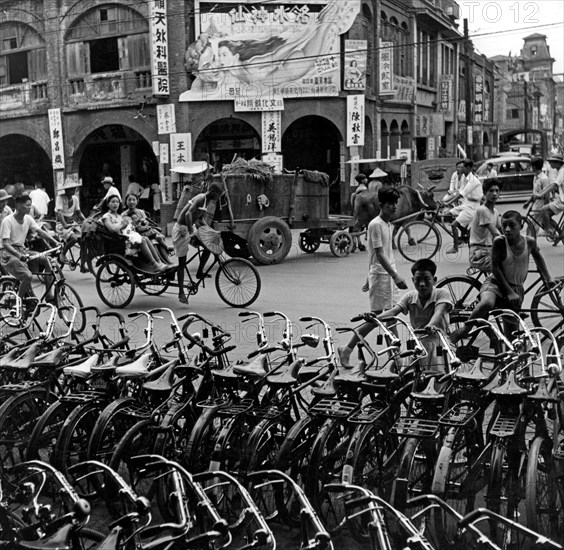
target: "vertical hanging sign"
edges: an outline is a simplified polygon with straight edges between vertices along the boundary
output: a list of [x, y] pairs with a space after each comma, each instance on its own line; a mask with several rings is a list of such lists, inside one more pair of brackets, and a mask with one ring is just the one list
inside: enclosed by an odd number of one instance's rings
[[52, 157], [52, 165], [54, 170], [59, 170], [64, 169], [65, 164], [62, 125], [61, 110], [58, 108], [48, 109], [49, 126], [51, 139]]
[[347, 95], [347, 146], [364, 146], [364, 141], [365, 95]]
[[379, 57], [380, 72], [379, 81], [379, 95], [394, 95], [396, 92], [393, 85], [393, 42], [382, 41], [380, 42]]
[[475, 78], [475, 92], [474, 115], [474, 122], [479, 123], [483, 123], [484, 101], [484, 89], [483, 76], [477, 75]]
[[152, 91], [154, 96], [169, 96], [170, 92], [169, 83], [169, 55], [168, 46], [167, 15], [166, 0], [150, 0], [150, 21], [151, 43], [152, 73]]
[[192, 160], [191, 153], [191, 133], [175, 133], [170, 135], [170, 164], [172, 169], [179, 165], [188, 162]]
[[175, 111], [174, 104], [162, 104], [157, 106], [157, 120], [158, 134], [168, 134], [175, 133], [176, 131]]
[[262, 113], [262, 153], [273, 153], [281, 151], [281, 111], [266, 111]]

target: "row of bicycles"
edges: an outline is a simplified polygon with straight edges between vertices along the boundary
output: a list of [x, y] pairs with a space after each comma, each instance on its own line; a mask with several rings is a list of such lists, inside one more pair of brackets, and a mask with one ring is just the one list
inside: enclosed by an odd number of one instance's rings
[[[178, 318], [167, 308], [129, 314], [143, 326], [144, 342], [133, 346], [121, 313], [38, 303], [30, 314], [12, 290], [5, 290], [15, 306], [0, 313], [0, 393], [0, 460], [2, 468], [2, 542], [34, 549], [79, 546], [92, 505], [103, 507], [102, 522], [111, 532], [91, 543], [91, 547], [275, 548], [327, 548], [351, 538], [372, 548], [561, 548], [564, 530], [564, 410], [560, 335], [541, 327], [530, 327], [510, 310], [495, 311], [490, 321], [478, 320], [472, 331], [495, 348], [495, 353], [460, 353], [442, 332], [415, 331], [401, 318], [386, 326], [370, 314], [363, 314], [337, 332], [355, 332], [360, 338], [358, 364], [351, 370], [337, 366], [332, 326], [317, 317], [303, 317], [298, 325], [281, 312], [240, 312], [241, 322], [253, 327], [256, 343], [244, 361], [234, 359], [233, 336], [217, 324], [193, 312]], [[428, 338], [437, 342], [444, 364], [434, 372], [423, 368]], [[378, 329], [372, 344], [360, 336], [353, 323], [370, 320]], [[154, 324], [160, 320], [169, 323], [172, 334], [168, 343], [155, 341]], [[502, 328], [508, 318], [520, 327], [510, 335]], [[77, 333], [75, 319], [78, 313], [86, 318], [84, 331]], [[38, 504], [37, 489], [50, 504]], [[299, 530], [299, 537], [289, 535], [287, 527]], [[72, 502], [60, 504], [62, 492]]]

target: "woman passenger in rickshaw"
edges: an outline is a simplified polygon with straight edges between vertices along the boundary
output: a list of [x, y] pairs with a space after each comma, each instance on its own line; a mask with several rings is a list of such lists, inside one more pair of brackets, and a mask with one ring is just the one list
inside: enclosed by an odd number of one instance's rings
[[141, 236], [146, 237], [152, 241], [160, 255], [163, 262], [172, 265], [169, 259], [169, 254], [175, 251], [173, 247], [168, 247], [164, 236], [156, 225], [152, 224], [145, 211], [138, 208], [139, 198], [134, 194], [128, 194], [125, 199], [125, 204], [127, 208], [123, 213], [124, 216], [131, 220], [133, 227]]
[[108, 231], [121, 235], [126, 237], [126, 255], [135, 257], [140, 253], [153, 271], [161, 272], [166, 270], [171, 266], [162, 262], [160, 255], [148, 238], [144, 237], [134, 230], [130, 220], [119, 213], [121, 206], [121, 202], [116, 195], [111, 195], [103, 206], [104, 213], [100, 220]]

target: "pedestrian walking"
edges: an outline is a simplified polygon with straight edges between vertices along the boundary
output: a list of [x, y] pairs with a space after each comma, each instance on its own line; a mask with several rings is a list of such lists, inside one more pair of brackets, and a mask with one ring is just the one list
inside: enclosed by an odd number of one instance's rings
[[32, 207], [35, 209], [37, 221], [40, 221], [47, 216], [48, 212], [49, 204], [52, 201], [48, 194], [45, 190], [41, 181], [36, 181], [34, 185], [34, 189], [29, 193], [29, 197], [31, 198], [32, 202]]

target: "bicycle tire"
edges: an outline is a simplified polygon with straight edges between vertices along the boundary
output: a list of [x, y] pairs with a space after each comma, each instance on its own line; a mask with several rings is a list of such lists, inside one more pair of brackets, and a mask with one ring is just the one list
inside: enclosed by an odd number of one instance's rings
[[238, 307], [242, 308], [247, 307], [254, 303], [260, 294], [261, 286], [261, 279], [257, 269], [250, 261], [240, 258], [231, 258], [225, 261], [221, 261], [215, 277], [215, 286], [219, 296], [226, 304], [232, 307]]
[[525, 494], [527, 526], [534, 531], [554, 540], [562, 540], [564, 525], [560, 520], [563, 512], [563, 503], [559, 485], [557, 469], [552, 454], [552, 440], [540, 436], [535, 438], [529, 450], [527, 465], [527, 473]]
[[[121, 476], [137, 495], [146, 497], [151, 501], [153, 481], [156, 476], [139, 476], [137, 471], [132, 466], [130, 458], [150, 452], [153, 446], [156, 426], [152, 419], [143, 419], [131, 426], [120, 440], [109, 461], [109, 466]], [[110, 506], [112, 515], [119, 516], [126, 514], [127, 510], [117, 510], [119, 500], [118, 489], [112, 495], [112, 487], [105, 483], [104, 494], [106, 501]]]
[[128, 306], [134, 297], [136, 284], [134, 276], [130, 268], [120, 261], [120, 263], [110, 259], [102, 262], [96, 273], [96, 287], [99, 298], [109, 307], [120, 309]]
[[84, 330], [86, 326], [86, 315], [80, 310], [83, 306], [83, 302], [77, 291], [65, 281], [56, 285], [55, 290], [55, 294], [58, 307], [73, 306], [76, 308], [76, 316], [73, 325], [73, 329], [76, 334], [81, 334]]
[[47, 406], [44, 388], [29, 389], [24, 393], [4, 397], [4, 402], [0, 407], [0, 469], [5, 469], [25, 460], [25, 453], [29, 437], [38, 418]]
[[[540, 296], [536, 292], [531, 301], [531, 320], [536, 327], [545, 327], [555, 334], [564, 326], [564, 288], [561, 288], [556, 301], [553, 297], [555, 293], [550, 293]], [[546, 287], [542, 286], [541, 291]]]
[[87, 454], [88, 460], [99, 460], [108, 464], [115, 447], [128, 430], [138, 419], [119, 414], [122, 410], [138, 401], [132, 397], [123, 397], [109, 404], [102, 409], [98, 418], [92, 430], [88, 445], [88, 449]]
[[58, 437], [65, 421], [78, 403], [60, 400], [53, 403], [47, 408], [39, 418], [32, 431], [29, 440], [26, 450], [26, 460], [41, 460], [47, 463], [52, 464], [54, 448]]
[[71, 541], [70, 548], [84, 550], [95, 550], [99, 545], [107, 536], [103, 533], [93, 529], [85, 527], [82, 527], [73, 532], [71, 536]]
[[[66, 476], [68, 475], [68, 468], [73, 465], [86, 460], [90, 435], [104, 404], [95, 401], [85, 403], [74, 408], [64, 423], [54, 448], [53, 455], [53, 466]], [[90, 496], [90, 492], [82, 493]]]
[[199, 473], [207, 470], [209, 464], [209, 460], [212, 455], [214, 442], [223, 425], [225, 419], [222, 418], [217, 415], [217, 408], [206, 408], [199, 417], [190, 435], [186, 448], [184, 466], [192, 473]]
[[402, 225], [397, 234], [397, 247], [401, 255], [408, 261], [413, 262], [423, 258], [431, 259], [436, 255], [442, 243], [442, 238], [439, 231], [434, 224], [432, 224], [425, 220], [415, 220], [403, 225]]
[[[411, 498], [428, 493], [430, 489], [436, 456], [432, 451], [432, 447], [436, 444], [433, 439], [420, 439], [411, 437], [405, 441], [397, 472], [392, 495], [392, 503], [395, 508], [402, 513], [406, 513], [406, 502]], [[416, 508], [410, 508], [410, 514], [415, 514], [421, 507]]]
[[[290, 476], [303, 490], [310, 474], [309, 463], [311, 455], [311, 449], [320, 426], [319, 420], [306, 416], [291, 427], [286, 438], [282, 444], [276, 460], [276, 468]], [[280, 488], [275, 489], [276, 506], [282, 520], [287, 525], [291, 527], [300, 527], [300, 505], [292, 491], [285, 491], [286, 487]]]
[[[154, 454], [160, 455], [171, 460], [183, 464], [185, 463], [184, 456], [188, 440], [196, 421], [194, 414], [188, 403], [182, 403], [173, 409], [168, 411], [163, 420], [157, 433], [153, 449]], [[158, 507], [161, 514], [166, 521], [173, 521], [177, 519], [174, 513], [177, 505], [173, 505], [173, 512], [169, 507], [170, 502], [171, 488], [166, 478], [158, 478], [155, 483], [155, 488]]]
[[[276, 468], [276, 461], [282, 445], [292, 424], [292, 418], [283, 416], [275, 419], [264, 419], [259, 422], [253, 430], [247, 442], [245, 454], [245, 469], [249, 472], [261, 470], [270, 470]], [[274, 518], [277, 514], [276, 500], [272, 486], [266, 486], [260, 490], [260, 494], [257, 494], [255, 499], [264, 517], [268, 520]]]
[[526, 217], [523, 220], [525, 235], [537, 239], [537, 231], [535, 223]]
[[[457, 275], [453, 276], [448, 276], [441, 279], [436, 283], [436, 288], [446, 288], [450, 294], [453, 304], [453, 311], [451, 315], [451, 322], [456, 322], [457, 310], [459, 315], [471, 312], [477, 302], [480, 289], [482, 285], [477, 279], [466, 275]], [[452, 320], [455, 316], [455, 321]]]

